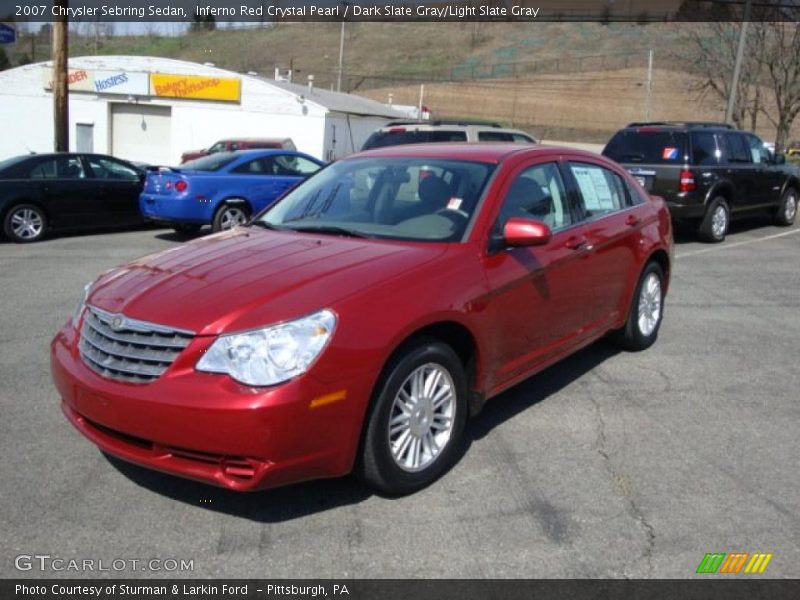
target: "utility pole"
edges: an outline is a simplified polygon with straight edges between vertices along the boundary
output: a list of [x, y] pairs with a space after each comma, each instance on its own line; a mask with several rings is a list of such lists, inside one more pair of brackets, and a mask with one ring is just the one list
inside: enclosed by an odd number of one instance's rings
[[732, 124], [734, 108], [736, 104], [738, 87], [744, 51], [746, 44], [746, 37], [752, 0], [746, 0], [744, 10], [743, 19], [740, 32], [737, 51], [728, 102], [725, 117], [725, 123]]
[[651, 101], [652, 93], [653, 71], [654, 52], [651, 48], [648, 53], [648, 69], [647, 76], [646, 99], [646, 110], [645, 121], [650, 121], [651, 117]]
[[[343, 72], [345, 29], [345, 21], [343, 16], [341, 24], [340, 37], [339, 58], [337, 74], [337, 86], [336, 91], [341, 93], [341, 87]], [[340, 1], [340, 5], [345, 7], [349, 6], [349, 2]]]
[[67, 65], [68, 29], [66, 10], [69, 0], [54, 0], [54, 6], [58, 8], [58, 15], [53, 22], [53, 68], [54, 132], [54, 152], [66, 152], [69, 148], [68, 90], [67, 77], [68, 70]]

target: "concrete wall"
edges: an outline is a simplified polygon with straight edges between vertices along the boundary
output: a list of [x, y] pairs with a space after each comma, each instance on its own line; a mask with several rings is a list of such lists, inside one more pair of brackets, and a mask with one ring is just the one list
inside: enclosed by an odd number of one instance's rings
[[324, 160], [334, 160], [359, 151], [366, 140], [375, 130], [385, 125], [389, 121], [381, 117], [374, 117], [350, 115], [331, 111], [328, 116], [324, 142], [325, 152]]
[[[172, 115], [169, 151], [170, 162], [177, 164], [183, 151], [208, 147], [220, 138], [237, 136], [248, 137], [291, 137], [298, 149], [318, 158], [325, 158], [326, 109], [311, 101], [298, 102], [297, 96], [251, 77], [242, 76], [242, 104], [232, 103], [145, 97], [130, 98], [120, 95], [74, 92], [70, 93], [70, 149], [75, 150], [75, 127], [77, 123], [92, 124], [94, 128], [94, 152], [111, 153], [111, 103], [172, 106]], [[0, 160], [29, 152], [48, 152], [53, 150], [52, 93], [44, 89], [41, 65], [31, 65], [0, 73]], [[181, 72], [172, 65], [167, 65], [172, 71]]]

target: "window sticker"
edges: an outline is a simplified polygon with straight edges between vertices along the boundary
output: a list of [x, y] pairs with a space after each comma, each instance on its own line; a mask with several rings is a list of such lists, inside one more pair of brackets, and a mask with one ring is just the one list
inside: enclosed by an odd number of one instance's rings
[[579, 186], [581, 193], [583, 197], [585, 206], [588, 211], [598, 211], [613, 210], [614, 204], [610, 187], [602, 170], [597, 168], [572, 165], [571, 167]]
[[663, 160], [675, 160], [679, 159], [679, 149], [675, 147], [664, 147], [662, 155]]
[[462, 204], [463, 200], [460, 198], [452, 197], [448, 202], [447, 207], [448, 209], [453, 210], [459, 210]]

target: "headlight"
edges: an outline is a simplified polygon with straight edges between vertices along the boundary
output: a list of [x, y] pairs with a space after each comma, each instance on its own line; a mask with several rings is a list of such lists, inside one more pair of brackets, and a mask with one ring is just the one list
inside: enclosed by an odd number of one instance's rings
[[74, 328], [77, 328], [81, 317], [85, 307], [88, 296], [92, 286], [92, 283], [87, 283], [84, 287], [82, 296], [80, 301], [76, 307], [73, 313], [72, 318], [72, 324]]
[[216, 373], [224, 373], [247, 385], [264, 386], [280, 383], [305, 372], [324, 349], [332, 334], [336, 324], [336, 315], [331, 311], [326, 309], [297, 320], [261, 329], [221, 336], [215, 341], [196, 365], [197, 370]]

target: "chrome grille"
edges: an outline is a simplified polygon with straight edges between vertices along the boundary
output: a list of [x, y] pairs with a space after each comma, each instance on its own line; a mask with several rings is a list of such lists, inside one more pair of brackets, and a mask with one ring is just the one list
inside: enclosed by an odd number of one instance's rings
[[161, 376], [193, 338], [195, 333], [136, 320], [88, 306], [85, 312], [80, 336], [79, 349], [82, 360], [90, 368], [103, 377], [131, 383], [148, 383]]

